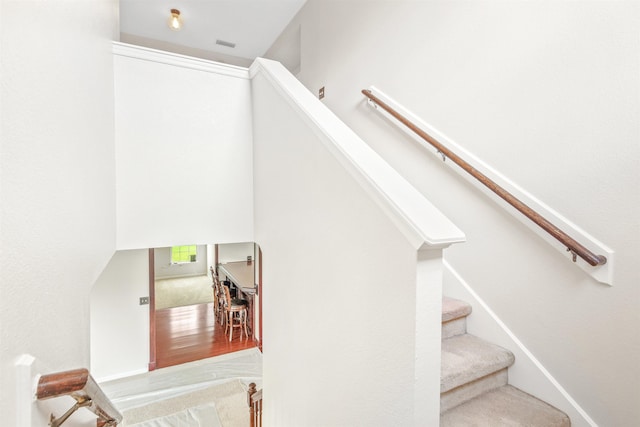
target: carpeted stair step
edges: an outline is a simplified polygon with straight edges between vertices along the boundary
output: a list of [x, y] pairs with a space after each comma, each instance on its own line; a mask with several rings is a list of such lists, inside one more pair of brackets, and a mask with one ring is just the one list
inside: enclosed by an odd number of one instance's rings
[[463, 301], [447, 297], [443, 297], [442, 304], [442, 339], [449, 338], [458, 335], [466, 334], [466, 318], [472, 311], [471, 305]]
[[441, 413], [476, 397], [483, 393], [505, 385], [507, 381], [507, 368], [514, 363], [514, 357], [511, 352], [499, 346], [487, 342], [470, 334], [465, 334], [442, 340], [441, 391]]
[[467, 426], [488, 427], [504, 426], [515, 427], [521, 426], [534, 427], [569, 427], [571, 423], [569, 417], [564, 413], [544, 402], [512, 386], [505, 385], [466, 402], [441, 414], [440, 427], [463, 427]]

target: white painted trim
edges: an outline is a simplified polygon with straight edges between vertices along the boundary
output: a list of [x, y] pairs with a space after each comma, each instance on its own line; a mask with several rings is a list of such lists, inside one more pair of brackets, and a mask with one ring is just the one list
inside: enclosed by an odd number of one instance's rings
[[37, 376], [34, 375], [33, 369], [35, 358], [28, 354], [23, 354], [17, 358], [15, 363], [16, 377], [16, 427], [32, 427], [32, 407], [35, 401], [35, 384], [37, 381]]
[[186, 68], [233, 77], [245, 79], [249, 79], [249, 73], [247, 68], [212, 61], [158, 50], [114, 41], [112, 49], [114, 55], [145, 60], [158, 63]]
[[440, 416], [440, 402], [441, 350], [441, 335], [443, 271], [443, 249], [421, 250], [417, 252], [415, 303], [415, 330], [414, 373], [415, 377], [414, 390], [414, 426], [438, 426]]
[[[599, 282], [613, 286], [614, 251], [525, 190], [432, 126], [428, 124], [380, 90], [372, 86], [368, 89], [376, 96], [424, 131], [433, 137], [462, 158], [473, 167], [505, 189], [590, 250], [598, 254], [604, 254], [607, 258], [607, 263], [601, 266], [594, 267], [579, 258], [575, 264]], [[497, 201], [510, 213], [560, 252], [571, 261], [571, 256], [563, 245], [510, 205], [505, 202], [470, 175], [450, 161], [445, 163], [479, 189]], [[376, 110], [406, 133], [439, 157], [441, 156], [433, 147], [402, 124], [381, 108], [377, 108], [374, 103], [369, 102]]]
[[148, 369], [139, 369], [137, 370], [129, 371], [127, 372], [110, 375], [95, 379], [96, 383], [100, 384], [103, 383], [133, 376], [148, 373]]
[[[564, 411], [569, 415], [572, 420], [572, 425], [577, 427], [582, 426], [599, 427], [587, 413], [573, 398], [533, 354], [517, 337], [486, 303], [448, 262], [446, 259], [443, 259], [443, 265], [446, 270], [453, 275], [457, 282], [474, 301], [466, 300], [472, 306], [473, 310], [472, 315], [483, 315], [489, 317], [508, 339], [510, 344], [506, 345], [497, 341], [496, 344], [503, 345], [516, 354], [516, 363], [528, 363], [535, 367], [537, 371], [556, 391], [561, 396], [565, 403], [563, 406], [555, 399], [551, 396], [536, 395], [535, 391], [526, 389], [523, 391], [531, 393]], [[492, 337], [482, 336], [474, 331], [469, 330], [470, 333], [477, 335], [481, 338], [493, 341]], [[451, 297], [465, 299], [459, 295], [451, 295], [450, 291], [445, 289], [444, 294]], [[581, 418], [580, 422], [575, 418], [577, 415]], [[472, 319], [467, 319], [469, 324]], [[521, 360], [524, 356], [527, 360]], [[515, 383], [516, 387], [521, 386]]]
[[446, 247], [453, 243], [465, 241], [464, 233], [457, 227], [364, 142], [278, 62], [257, 58], [249, 69], [249, 73], [252, 79], [259, 74], [265, 77], [324, 143], [327, 148], [363, 187], [395, 223], [417, 250], [422, 247]]

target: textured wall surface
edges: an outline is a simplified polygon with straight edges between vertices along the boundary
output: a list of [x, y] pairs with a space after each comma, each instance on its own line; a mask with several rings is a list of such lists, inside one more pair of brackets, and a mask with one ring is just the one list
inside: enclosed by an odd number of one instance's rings
[[[635, 1], [601, 2], [385, 1], [375, 2], [310, 0], [270, 51], [285, 64], [297, 61], [277, 56], [300, 44], [298, 77], [313, 94], [325, 86], [325, 103], [467, 234], [467, 242], [447, 250], [445, 258], [599, 425], [632, 425], [640, 418], [638, 399], [640, 335], [628, 328], [640, 322], [640, 274], [636, 264], [640, 246], [640, 167], [640, 157], [639, 6]], [[428, 153], [366, 105], [360, 90], [373, 84], [539, 199], [616, 251], [614, 287], [598, 284], [505, 211], [497, 201], [484, 195], [448, 168], [442, 168], [440, 158]]]
[[[106, 0], [86, 2], [55, 2], [3, 1], [0, 28], [2, 75], [1, 79], [0, 196], [0, 407], [3, 425], [16, 425], [16, 414], [14, 362], [18, 355], [29, 353], [38, 360], [45, 373], [89, 366], [89, 293], [94, 282], [115, 250], [115, 164], [114, 141], [113, 64], [111, 42], [117, 35], [117, 1]], [[46, 425], [48, 413], [43, 413], [33, 425]]]

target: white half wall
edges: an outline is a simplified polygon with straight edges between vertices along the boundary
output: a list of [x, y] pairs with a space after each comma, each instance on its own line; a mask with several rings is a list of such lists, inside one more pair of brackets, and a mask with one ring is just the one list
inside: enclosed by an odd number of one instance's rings
[[464, 239], [462, 232], [420, 195], [305, 89], [281, 64], [260, 59], [251, 67], [254, 123], [255, 237], [263, 252], [263, 330], [265, 407], [265, 425], [284, 426], [363, 425], [437, 425], [439, 419], [440, 327], [442, 287], [441, 248]]
[[[95, 281], [115, 250], [115, 171], [114, 138], [113, 63], [110, 44], [117, 35], [117, 0], [75, 1], [54, 0], [43, 2], [2, 0], [0, 4], [0, 101], [0, 363], [0, 411], [3, 425], [27, 427], [31, 425], [18, 424], [15, 363], [19, 356], [30, 353], [38, 362], [36, 375], [89, 366], [89, 294]], [[28, 400], [38, 408], [31, 420], [33, 426], [48, 425], [49, 410]]]
[[119, 377], [147, 372], [150, 357], [149, 330], [149, 305], [139, 305], [139, 297], [148, 296], [149, 286], [149, 251], [145, 249], [117, 251], [96, 282], [91, 294], [91, 374], [98, 382]]
[[263, 385], [266, 390], [263, 415], [267, 426], [378, 425], [411, 425], [413, 413], [413, 347], [415, 339], [415, 313], [416, 251], [304, 123], [298, 119], [290, 108], [258, 74], [253, 80], [255, 141], [255, 218], [256, 238], [263, 251], [263, 351]]
[[252, 201], [252, 149], [250, 88], [246, 69], [120, 44], [114, 44], [116, 121], [117, 229], [117, 248], [122, 249], [158, 247], [197, 243], [253, 241]]

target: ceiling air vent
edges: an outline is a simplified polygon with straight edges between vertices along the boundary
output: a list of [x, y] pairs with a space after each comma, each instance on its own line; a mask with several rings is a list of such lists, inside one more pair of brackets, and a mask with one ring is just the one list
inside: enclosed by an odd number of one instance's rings
[[234, 43], [218, 39], [217, 41], [216, 39], [216, 44], [219, 45], [228, 47], [233, 48], [235, 48], [236, 44]]

